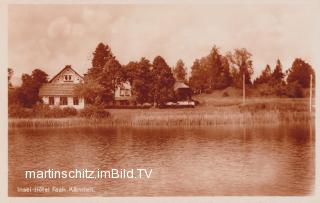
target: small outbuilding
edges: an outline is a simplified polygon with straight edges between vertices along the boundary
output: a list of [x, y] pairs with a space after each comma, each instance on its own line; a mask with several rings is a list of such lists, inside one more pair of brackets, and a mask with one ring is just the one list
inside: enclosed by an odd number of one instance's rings
[[177, 81], [176, 83], [175, 81], [174, 88], [175, 96], [177, 101], [191, 101], [192, 99], [191, 100], [192, 93], [191, 88], [183, 82], [179, 81]]

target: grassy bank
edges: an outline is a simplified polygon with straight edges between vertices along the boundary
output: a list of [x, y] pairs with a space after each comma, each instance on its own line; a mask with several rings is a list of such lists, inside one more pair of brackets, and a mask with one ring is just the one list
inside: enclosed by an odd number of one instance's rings
[[66, 127], [89, 126], [205, 126], [228, 125], [250, 125], [273, 124], [283, 124], [306, 123], [314, 120], [314, 113], [309, 113], [308, 99], [249, 99], [245, 106], [241, 105], [241, 99], [225, 99], [222, 98], [205, 102], [193, 109], [109, 109], [111, 116], [103, 119], [91, 119], [75, 117], [65, 118], [44, 118], [22, 119], [9, 119], [9, 128], [22, 127]]

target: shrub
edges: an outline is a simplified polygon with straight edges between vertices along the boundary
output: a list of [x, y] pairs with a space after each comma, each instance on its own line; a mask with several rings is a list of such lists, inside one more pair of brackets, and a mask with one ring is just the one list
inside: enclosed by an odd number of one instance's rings
[[56, 118], [63, 117], [62, 115], [63, 115], [62, 109], [58, 107], [52, 107], [54, 108], [50, 108], [50, 109], [47, 113], [45, 117], [52, 117]]
[[34, 105], [32, 109], [34, 117], [38, 117], [55, 118], [68, 117], [77, 115], [77, 111], [75, 108], [71, 107], [67, 107], [63, 108], [55, 107], [50, 108], [49, 106], [44, 104], [39, 103], [35, 105]]
[[104, 110], [103, 108], [95, 106], [89, 105], [91, 106], [87, 106], [82, 110], [80, 111], [80, 115], [81, 117], [90, 118], [105, 118], [111, 115], [110, 114], [109, 112]]
[[14, 118], [25, 118], [32, 117], [33, 115], [33, 113], [31, 109], [25, 108], [20, 105], [14, 104], [16, 105], [9, 105], [8, 110], [8, 116]]
[[48, 117], [49, 111], [51, 110], [49, 106], [41, 103], [39, 103], [35, 104], [32, 108], [33, 116], [36, 117]]
[[72, 116], [76, 116], [77, 114], [77, 110], [75, 108], [71, 107], [66, 107], [62, 109], [62, 116], [65, 117]]

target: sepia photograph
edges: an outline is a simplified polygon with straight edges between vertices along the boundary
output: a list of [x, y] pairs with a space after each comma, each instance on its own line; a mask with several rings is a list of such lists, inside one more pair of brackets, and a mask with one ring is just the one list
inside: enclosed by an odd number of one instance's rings
[[217, 197], [222, 196], [313, 197], [316, 191], [316, 74], [317, 58], [319, 54], [319, 1], [271, 1], [218, 1], [203, 3], [191, 1], [148, 3], [90, 3], [46, 4], [41, 3], [7, 4], [8, 44], [7, 85], [8, 131], [8, 197]]

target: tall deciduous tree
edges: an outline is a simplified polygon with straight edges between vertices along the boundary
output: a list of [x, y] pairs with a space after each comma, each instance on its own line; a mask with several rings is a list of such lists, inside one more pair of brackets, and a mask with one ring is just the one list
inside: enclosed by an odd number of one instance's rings
[[186, 73], [187, 75], [184, 62], [180, 59], [179, 59], [176, 64], [175, 68], [174, 69], [174, 75], [176, 80], [179, 81], [185, 82], [186, 80]]
[[244, 48], [241, 49], [235, 49], [233, 53], [228, 53], [228, 58], [230, 62], [230, 64], [233, 70], [233, 82], [235, 86], [240, 88], [242, 87], [243, 73], [245, 76], [245, 83], [249, 85], [253, 84], [251, 83], [251, 77], [253, 73], [253, 67], [251, 57], [252, 55]]
[[83, 97], [85, 100], [87, 105], [88, 104], [98, 106], [102, 104], [102, 96], [101, 96], [105, 90], [103, 86], [98, 81], [91, 78], [86, 78], [84, 81], [84, 83], [81, 83], [77, 85], [75, 90], [78, 95]]
[[221, 67], [219, 67], [218, 78], [217, 77], [216, 82], [214, 88], [217, 89], [222, 89], [227, 87], [231, 85], [232, 83], [232, 79], [231, 75], [229, 62], [226, 56], [219, 55], [219, 57], [221, 61]]
[[22, 85], [17, 90], [17, 96], [21, 105], [25, 107], [32, 107], [36, 102], [41, 101], [38, 95], [39, 94], [39, 90], [40, 88], [43, 84], [48, 82], [48, 76], [45, 72], [40, 69], [37, 69], [33, 70], [31, 75], [25, 74], [22, 75]]
[[211, 52], [207, 56], [195, 61], [191, 69], [191, 74], [190, 83], [193, 90], [197, 92], [201, 92], [210, 90], [221, 89], [227, 87], [231, 84], [232, 80], [230, 71], [230, 67], [228, 59], [224, 56], [220, 54], [219, 50], [215, 45], [211, 50]]
[[108, 60], [104, 67], [104, 68], [103, 72], [99, 78], [99, 83], [104, 87], [104, 91], [102, 95], [101, 94], [102, 101], [106, 103], [110, 102], [114, 100], [114, 93], [117, 86], [120, 85], [120, 82], [123, 82], [122, 71], [122, 67], [118, 60], [114, 59], [116, 58], [110, 58], [112, 59]]
[[92, 68], [90, 68], [85, 76], [84, 83], [79, 85], [77, 88], [77, 90], [81, 95], [85, 97], [87, 103], [95, 105], [106, 104], [114, 100], [114, 93], [115, 89], [120, 82], [123, 81], [124, 75], [123, 69], [121, 65], [118, 61], [113, 55], [109, 46], [102, 43], [99, 43], [93, 55], [92, 64]]
[[191, 68], [191, 76], [189, 82], [191, 89], [196, 93], [201, 93], [204, 91], [205, 87], [204, 79], [206, 76], [203, 69], [201, 68], [200, 61], [201, 60], [197, 59], [193, 62], [193, 64]]
[[161, 56], [158, 56], [154, 58], [152, 72], [153, 78], [153, 82], [152, 95], [154, 99], [154, 102], [161, 105], [162, 104], [171, 100], [174, 96], [174, 92], [173, 88], [175, 81], [173, 74], [170, 67], [168, 66], [166, 62]]
[[[287, 83], [292, 83], [296, 81], [298, 83], [304, 88], [305, 88], [309, 87], [310, 83], [310, 75], [313, 75], [313, 79], [315, 79], [314, 77], [315, 75], [314, 71], [311, 66], [311, 65], [307, 63], [303, 60], [299, 58], [296, 58], [293, 63], [291, 68], [290, 68], [288, 72]], [[316, 80], [312, 80], [314, 81]]]
[[142, 59], [138, 62], [131, 62], [127, 65], [129, 70], [130, 75], [133, 76], [129, 80], [132, 85], [132, 88], [133, 94], [136, 98], [137, 103], [141, 104], [147, 102], [153, 102], [152, 93], [153, 77], [151, 69], [152, 67], [152, 63], [151, 65], [150, 61], [145, 58], [140, 58]]

